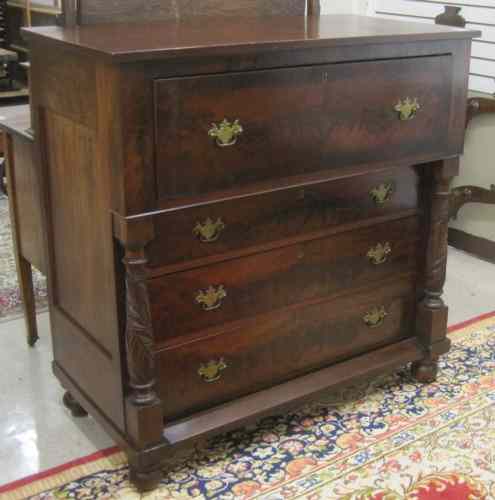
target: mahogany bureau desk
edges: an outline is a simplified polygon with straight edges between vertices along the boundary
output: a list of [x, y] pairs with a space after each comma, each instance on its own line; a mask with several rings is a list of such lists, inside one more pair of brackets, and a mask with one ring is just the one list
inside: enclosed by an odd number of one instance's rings
[[183, 21], [26, 29], [31, 52], [33, 126], [41, 158], [47, 218], [48, 259], [55, 374], [77, 402], [100, 421], [129, 454], [132, 478], [140, 488], [152, 488], [160, 478], [161, 463], [175, 447], [296, 404], [330, 387], [411, 363], [413, 376], [424, 383], [435, 379], [438, 356], [450, 348], [446, 337], [447, 309], [441, 298], [446, 264], [449, 179], [456, 174], [463, 147], [470, 41], [479, 33], [438, 26], [350, 16], [292, 17], [199, 18]]

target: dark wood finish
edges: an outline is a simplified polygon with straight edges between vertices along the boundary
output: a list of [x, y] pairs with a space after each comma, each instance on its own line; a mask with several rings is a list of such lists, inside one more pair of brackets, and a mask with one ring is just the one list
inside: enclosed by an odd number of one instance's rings
[[448, 240], [449, 245], [474, 255], [482, 259], [495, 263], [495, 243], [494, 241], [479, 237], [454, 228], [449, 228]]
[[436, 24], [458, 27], [463, 28], [466, 26], [466, 21], [463, 16], [459, 14], [462, 9], [461, 7], [453, 6], [444, 6], [444, 13], [438, 15], [435, 19]]
[[414, 338], [401, 341], [366, 353], [290, 381], [236, 400], [166, 426], [163, 434], [171, 445], [188, 442], [216, 434], [220, 431], [237, 428], [254, 419], [279, 413], [283, 410], [287, 411], [328, 390], [328, 381], [332, 380], [336, 386], [342, 387], [358, 380], [391, 371], [412, 361], [421, 359], [424, 354]]
[[[458, 31], [439, 26], [380, 19], [372, 17], [339, 15], [305, 18], [300, 16], [275, 16], [260, 17], [211, 17], [206, 24], [204, 18], [193, 18], [187, 21], [175, 22], [170, 21], [142, 23], [109, 23], [63, 29], [55, 27], [26, 28], [21, 31], [27, 40], [37, 39], [37, 43], [64, 44], [64, 50], [87, 54], [116, 61], [141, 61], [181, 57], [224, 56], [233, 55], [260, 54], [264, 51], [274, 50], [284, 52], [277, 55], [277, 61], [287, 51], [336, 47], [360, 47], [362, 57], [367, 58], [362, 49], [367, 46], [384, 43], [431, 42], [461, 40], [481, 36], [481, 31]], [[426, 54], [443, 54], [430, 48]], [[196, 68], [195, 75], [203, 73]], [[290, 58], [294, 61], [294, 55], [290, 54]]]
[[466, 128], [472, 119], [478, 116], [495, 113], [495, 99], [489, 98], [474, 97], [469, 99], [468, 100], [468, 108], [467, 119]]
[[28, 345], [34, 346], [39, 337], [36, 320], [36, 306], [33, 285], [32, 266], [46, 274], [45, 241], [45, 231], [39, 173], [36, 167], [37, 163], [33, 137], [30, 131], [30, 112], [27, 106], [2, 107], [0, 113], [2, 117], [0, 124], [5, 142], [5, 159], [9, 197], [9, 206], [18, 280], [23, 305]]
[[[242, 326], [205, 338], [176, 347], [172, 347], [158, 353], [161, 400], [168, 402], [164, 409], [165, 417], [170, 421], [247, 394], [324, 367], [328, 365], [402, 339], [413, 333], [415, 292], [414, 281], [404, 281], [387, 286], [383, 286], [378, 293], [357, 293], [329, 302], [321, 302], [305, 307], [295, 307], [284, 313], [255, 317]], [[226, 365], [218, 380], [210, 383], [203, 380], [198, 373], [200, 365], [223, 359]], [[388, 314], [381, 326], [371, 328], [366, 325], [362, 318], [376, 306], [384, 307]]]
[[[449, 208], [449, 217], [456, 219], [459, 211], [465, 204], [472, 203], [495, 204], [495, 184], [491, 184], [490, 189], [469, 185], [459, 186], [451, 190]], [[449, 243], [453, 246], [490, 260], [493, 252], [489, 241], [451, 228], [449, 231]], [[466, 129], [473, 118], [483, 115], [495, 113], [495, 99], [475, 97], [468, 99], [468, 105]]]
[[[348, 232], [338, 236], [313, 240], [267, 252], [153, 279], [149, 284], [150, 304], [156, 343], [166, 341], [175, 337], [240, 320], [295, 304], [322, 298], [340, 293], [374, 282], [380, 282], [389, 277], [413, 271], [417, 265], [417, 240], [419, 236], [417, 218], [411, 218]], [[211, 286], [224, 287], [226, 295], [218, 309], [206, 311], [195, 299], [199, 291], [207, 290]], [[368, 251], [381, 244], [390, 246], [391, 251], [384, 264], [373, 264], [367, 256]]]
[[[356, 223], [370, 224], [384, 219], [402, 217], [418, 209], [418, 175], [413, 167], [401, 169], [386, 169], [370, 175], [340, 179], [246, 197], [230, 201], [203, 204], [189, 208], [168, 210], [152, 217], [156, 236], [146, 247], [149, 268], [153, 268], [153, 274], [162, 274], [168, 269], [177, 270], [184, 266], [198, 265], [197, 258], [201, 263], [224, 259], [227, 255], [238, 256], [240, 252], [252, 252], [253, 247], [266, 249], [329, 234]], [[208, 219], [215, 223], [220, 219], [222, 226], [215, 241], [202, 241], [201, 234], [194, 233], [198, 223], [204, 225]], [[373, 198], [374, 193], [380, 194], [382, 190], [390, 194], [382, 203]]]
[[449, 186], [451, 179], [459, 173], [459, 159], [455, 158], [434, 164], [425, 174], [428, 187], [424, 192], [426, 208], [428, 212], [428, 221], [425, 225], [425, 251], [424, 274], [422, 282], [423, 299], [419, 303], [417, 308], [416, 329], [417, 335], [425, 350], [425, 358], [412, 366], [412, 374], [421, 382], [432, 382], [437, 372], [438, 355], [447, 352], [450, 346], [450, 341], [446, 336], [448, 309], [442, 298], [444, 284], [446, 276], [448, 227], [449, 215]]
[[487, 189], [471, 185], [465, 185], [454, 188], [451, 190], [449, 204], [449, 217], [456, 219], [459, 211], [465, 204], [472, 203], [495, 204], [495, 184], [492, 184], [489, 190]]
[[[77, 10], [77, 22], [81, 24], [150, 21], [183, 19], [205, 15], [212, 16], [248, 16], [255, 15], [260, 16], [289, 15], [304, 16], [306, 12], [306, 0], [237, 0], [233, 2], [222, 0], [204, 0], [200, 2], [191, 2], [187, 0], [180, 0], [172, 2], [168, 0], [138, 1], [132, 0], [117, 0], [110, 3], [97, 0], [84, 0], [79, 3]], [[317, 1], [311, 0], [311, 14], [318, 14]], [[72, 16], [75, 9], [70, 9], [70, 2], [67, 2]]]
[[75, 26], [78, 22], [78, 8], [79, 0], [62, 0], [61, 3], [62, 9], [62, 13], [60, 19], [60, 24], [66, 27], [70, 27]]
[[63, 397], [63, 403], [66, 408], [70, 411], [73, 417], [78, 418], [86, 417], [88, 414], [84, 408], [77, 402], [70, 392], [66, 391]]
[[[263, 181], [311, 173], [343, 166], [382, 161], [395, 161], [405, 157], [416, 160], [418, 152], [441, 156], [448, 151], [448, 127], [451, 95], [444, 92], [452, 70], [452, 60], [448, 55], [429, 58], [316, 66], [233, 74], [163, 80], [155, 82], [157, 156], [156, 165], [159, 198], [177, 198], [213, 192]], [[208, 133], [212, 123], [220, 124], [225, 117], [229, 120], [239, 119], [244, 130], [236, 144], [229, 147], [218, 147]], [[395, 105], [408, 97], [417, 98], [422, 107], [413, 121], [400, 121]], [[356, 87], [363, 89], [358, 93], [354, 92]]]
[[[431, 373], [438, 356], [447, 350], [446, 308], [440, 298], [445, 266], [448, 201], [444, 193], [463, 146], [470, 38], [478, 33], [349, 16], [311, 18], [278, 16], [274, 18], [236, 17], [174, 22], [87, 26], [63, 30], [46, 29], [26, 31], [32, 49], [33, 113], [47, 211], [49, 276], [56, 374], [78, 402], [105, 426], [130, 456], [131, 478], [144, 490], [159, 481], [162, 462], [177, 446], [297, 403], [329, 387], [415, 361], [415, 373]], [[235, 117], [251, 116], [229, 168], [223, 157], [214, 162], [197, 139], [189, 140], [190, 148], [177, 149], [177, 137], [194, 138], [201, 120], [212, 154], [232, 154], [228, 148], [217, 151], [208, 138], [209, 114], [230, 100], [236, 104]], [[425, 98], [424, 108], [396, 134], [375, 107], [385, 107], [385, 95], [395, 98]], [[209, 250], [202, 250], [192, 228], [203, 217], [226, 217], [227, 228]], [[226, 281], [225, 310], [196, 311], [194, 303], [196, 289]], [[368, 193], [377, 180], [396, 184], [389, 205], [374, 207]], [[375, 267], [365, 257], [371, 245], [390, 242], [389, 262]], [[327, 143], [327, 130], [343, 128], [335, 137], [344, 143], [349, 134], [359, 155]], [[197, 98], [189, 91], [179, 96], [185, 82], [207, 82]], [[306, 199], [312, 203], [316, 192], [318, 217], [307, 219]], [[325, 217], [330, 202], [354, 207]], [[234, 81], [243, 99], [226, 97]], [[362, 318], [372, 323], [388, 312], [382, 324], [370, 329]], [[254, 144], [248, 136], [257, 126], [262, 133]], [[252, 228], [253, 235], [243, 238], [242, 227]], [[172, 172], [184, 186], [177, 190]]]
[[[495, 184], [491, 184], [490, 189], [469, 185], [459, 186], [451, 190], [449, 214], [450, 218], [457, 218], [459, 210], [467, 203], [474, 203], [495, 204]], [[495, 113], [495, 100], [493, 99], [476, 97], [468, 99], [468, 107], [466, 127], [468, 126], [472, 119], [478, 116]]]

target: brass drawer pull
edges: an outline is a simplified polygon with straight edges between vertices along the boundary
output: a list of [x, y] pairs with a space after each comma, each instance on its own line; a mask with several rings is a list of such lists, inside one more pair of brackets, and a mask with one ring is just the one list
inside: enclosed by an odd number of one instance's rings
[[209, 286], [207, 290], [199, 290], [195, 298], [196, 303], [201, 305], [205, 311], [211, 311], [220, 308], [223, 300], [227, 295], [226, 291], [223, 285], [219, 285], [216, 289], [214, 286]]
[[392, 251], [390, 244], [387, 242], [383, 244], [379, 243], [374, 247], [373, 247], [367, 252], [367, 256], [371, 263], [375, 265], [379, 265], [383, 264], [388, 261], [388, 257]]
[[221, 378], [221, 372], [227, 368], [228, 366], [224, 359], [222, 358], [216, 360], [210, 360], [205, 364], [201, 364], [198, 372], [203, 381], [210, 383], [217, 381]]
[[416, 115], [418, 111], [421, 107], [419, 103], [417, 98], [412, 99], [408, 97], [403, 100], [399, 100], [398, 104], [393, 108], [398, 112], [400, 121], [405, 121], [412, 120]]
[[225, 225], [221, 218], [218, 218], [215, 222], [211, 218], [207, 218], [203, 223], [197, 222], [197, 223], [193, 230], [193, 234], [199, 238], [201, 242], [207, 243], [211, 243], [217, 241], [219, 237], [221, 232], [225, 229]]
[[377, 186], [370, 190], [369, 195], [373, 201], [377, 206], [382, 206], [391, 199], [394, 193], [395, 189], [394, 183], [391, 182], [387, 183], [383, 183]]
[[364, 316], [363, 320], [369, 328], [376, 328], [382, 325], [385, 319], [389, 315], [386, 311], [384, 306], [379, 307], [375, 307]]
[[210, 137], [215, 137], [217, 145], [221, 147], [225, 147], [234, 145], [237, 141], [237, 137], [243, 132], [243, 128], [237, 119], [232, 123], [225, 119], [218, 125], [213, 123], [208, 133]]

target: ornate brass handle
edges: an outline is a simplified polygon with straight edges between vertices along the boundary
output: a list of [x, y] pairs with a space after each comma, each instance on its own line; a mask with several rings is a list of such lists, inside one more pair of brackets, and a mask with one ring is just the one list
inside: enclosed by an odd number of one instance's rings
[[417, 98], [412, 99], [408, 97], [403, 100], [399, 100], [398, 104], [393, 108], [398, 112], [400, 121], [407, 121], [413, 119], [416, 115], [418, 111], [421, 107], [419, 103]]
[[390, 244], [387, 242], [383, 244], [379, 243], [374, 247], [373, 247], [367, 252], [367, 256], [371, 263], [375, 265], [380, 265], [385, 263], [388, 259], [388, 257], [392, 252]]
[[204, 382], [211, 383], [216, 381], [221, 378], [221, 372], [227, 368], [228, 366], [224, 359], [222, 358], [216, 360], [210, 360], [205, 364], [201, 364], [199, 370], [198, 368], [198, 373]]
[[206, 243], [211, 243], [217, 241], [221, 233], [225, 227], [225, 225], [221, 218], [218, 218], [215, 222], [211, 218], [207, 218], [203, 223], [197, 222], [197, 223], [193, 230], [193, 234], [199, 237], [200, 241]]
[[391, 199], [395, 190], [395, 185], [391, 181], [387, 183], [383, 183], [375, 187], [369, 191], [369, 195], [373, 201], [377, 206], [382, 206]]
[[386, 311], [384, 306], [379, 307], [375, 307], [364, 316], [363, 320], [369, 328], [376, 328], [382, 325], [384, 321], [388, 314]]
[[221, 147], [225, 147], [234, 145], [237, 141], [237, 137], [243, 132], [243, 128], [240, 124], [238, 118], [232, 123], [225, 119], [218, 125], [213, 123], [208, 133], [210, 137], [215, 138], [217, 145]]
[[195, 298], [196, 303], [200, 304], [205, 311], [210, 311], [220, 308], [223, 300], [227, 295], [226, 291], [223, 285], [219, 285], [218, 287], [210, 286], [205, 290], [199, 290]]

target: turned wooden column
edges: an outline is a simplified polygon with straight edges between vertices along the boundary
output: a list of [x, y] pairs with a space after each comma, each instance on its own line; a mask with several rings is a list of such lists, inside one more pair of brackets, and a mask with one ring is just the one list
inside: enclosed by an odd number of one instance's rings
[[148, 288], [147, 258], [144, 247], [154, 238], [154, 227], [148, 218], [132, 222], [117, 218], [118, 236], [125, 250], [123, 262], [126, 271], [125, 286], [125, 300], [126, 316], [125, 333], [128, 385], [126, 401], [126, 431], [131, 438], [136, 451], [128, 453], [129, 458], [131, 479], [142, 491], [154, 489], [162, 478], [162, 471], [152, 458], [155, 451], [168, 445], [163, 436], [163, 416], [162, 403], [156, 392], [156, 368], [154, 350], [154, 339]]
[[152, 404], [157, 400], [155, 389], [155, 363], [153, 353], [153, 333], [146, 277], [146, 271], [147, 261], [144, 255], [144, 249], [126, 251], [124, 262], [126, 269], [126, 345], [130, 393], [130, 399], [134, 405], [140, 406]]
[[413, 376], [420, 382], [431, 382], [435, 380], [437, 372], [438, 356], [448, 351], [450, 346], [450, 341], [447, 337], [447, 327], [448, 309], [442, 298], [444, 282], [445, 284], [448, 244], [449, 200], [450, 194], [449, 187], [451, 179], [458, 174], [459, 166], [458, 157], [424, 167], [423, 180], [427, 186], [425, 190], [426, 195], [423, 201], [426, 232], [425, 233], [424, 258], [423, 297], [418, 306], [418, 310], [416, 326], [416, 334], [424, 349], [425, 353], [424, 359], [411, 365]]

